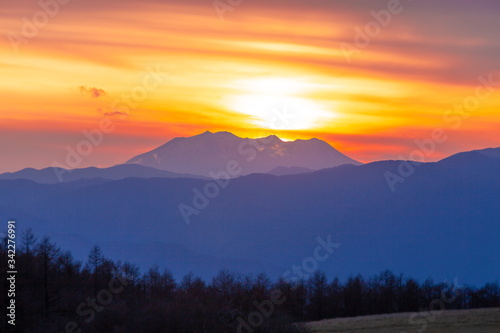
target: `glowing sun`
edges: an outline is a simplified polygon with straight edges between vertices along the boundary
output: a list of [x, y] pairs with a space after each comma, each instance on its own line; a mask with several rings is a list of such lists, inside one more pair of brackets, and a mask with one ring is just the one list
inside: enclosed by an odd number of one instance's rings
[[277, 130], [293, 130], [310, 129], [315, 127], [323, 120], [332, 117], [332, 113], [323, 109], [319, 102], [304, 97], [303, 94], [312, 89], [312, 85], [300, 80], [277, 78], [267, 78], [263, 79], [253, 79], [240, 81], [236, 83], [237, 88], [242, 89], [242, 95], [237, 95], [232, 97], [229, 104], [230, 109], [246, 115], [251, 116], [253, 123], [262, 128]]

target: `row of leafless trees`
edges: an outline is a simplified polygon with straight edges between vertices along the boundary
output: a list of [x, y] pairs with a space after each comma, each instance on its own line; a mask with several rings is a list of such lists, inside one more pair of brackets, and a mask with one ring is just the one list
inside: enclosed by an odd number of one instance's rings
[[[459, 287], [449, 283], [434, 283], [431, 279], [421, 283], [413, 279], [387, 271], [367, 279], [355, 275], [344, 281], [337, 279], [329, 280], [325, 274], [319, 271], [306, 281], [291, 283], [284, 280], [272, 281], [265, 275], [250, 276], [222, 271], [208, 283], [190, 273], [177, 282], [170, 272], [154, 266], [142, 275], [136, 264], [115, 262], [105, 257], [99, 247], [93, 246], [85, 263], [74, 260], [70, 252], [62, 250], [47, 238], [38, 240], [29, 229], [22, 233], [17, 256], [18, 271], [16, 292], [17, 310], [17, 328], [19, 332], [170, 332], [297, 332], [302, 330], [296, 323], [318, 319], [386, 313], [424, 311], [437, 304], [456, 309], [500, 306], [500, 289], [497, 283], [490, 283], [481, 288]], [[6, 258], [0, 264], [2, 282], [6, 280]], [[2, 257], [7, 258], [4, 244], [0, 249]], [[4, 306], [6, 292], [2, 291], [0, 298]], [[4, 328], [6, 317], [2, 316], [0, 323]]]

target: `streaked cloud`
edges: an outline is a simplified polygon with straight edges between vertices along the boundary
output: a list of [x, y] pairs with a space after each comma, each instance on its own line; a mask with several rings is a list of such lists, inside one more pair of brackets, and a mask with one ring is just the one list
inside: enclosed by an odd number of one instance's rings
[[[341, 43], [353, 44], [358, 30], [374, 19], [372, 13], [387, 9], [388, 0], [355, 1], [325, 0], [247, 0], [220, 20], [210, 0], [195, 0], [97, 1], [71, 1], [59, 9], [16, 54], [6, 38], [0, 39], [0, 91], [2, 98], [0, 124], [15, 124], [23, 138], [32, 138], [33, 133], [51, 131], [70, 141], [68, 131], [77, 135], [86, 125], [89, 130], [105, 115], [120, 122], [114, 135], [140, 140], [145, 151], [174, 136], [187, 136], [206, 131], [228, 130], [242, 136], [255, 136], [261, 132], [263, 110], [249, 110], [246, 101], [255, 100], [254, 107], [265, 108], [274, 101], [302, 101], [329, 115], [312, 122], [313, 128], [293, 130], [282, 130], [277, 133], [289, 139], [317, 136], [352, 154], [353, 158], [365, 161], [396, 157], [412, 149], [412, 138], [425, 137], [432, 128], [443, 126], [442, 114], [448, 108], [473, 93], [479, 76], [499, 71], [500, 2], [491, 0], [468, 1], [464, 0], [412, 1], [401, 0], [404, 9], [348, 63], [340, 47]], [[500, 98], [497, 92], [481, 105], [434, 155], [434, 160], [451, 152], [482, 146], [500, 146], [500, 140], [490, 125], [500, 123]], [[124, 114], [112, 106], [114, 100], [121, 99], [142, 83], [146, 66], [158, 66], [169, 73], [167, 79], [123, 119]], [[0, 24], [3, 36], [10, 32], [22, 35], [25, 22], [42, 9], [36, 1], [20, 0], [5, 4], [0, 10]], [[16, 157], [10, 144], [25, 152], [31, 149], [25, 139], [12, 143], [2, 132], [0, 136], [0, 155], [19, 160], [11, 165], [29, 166], [29, 159]], [[279, 89], [257, 90], [247, 82], [269, 82], [280, 85]], [[112, 161], [127, 160], [126, 149], [117, 147]], [[37, 163], [50, 165], [52, 153], [37, 154]], [[103, 153], [89, 156], [88, 163], [102, 164]]]

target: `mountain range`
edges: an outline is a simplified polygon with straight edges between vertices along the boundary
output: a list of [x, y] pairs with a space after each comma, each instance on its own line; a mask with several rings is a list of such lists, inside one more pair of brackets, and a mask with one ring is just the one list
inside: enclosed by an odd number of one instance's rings
[[[61, 246], [72, 251], [77, 258], [84, 260], [92, 245], [99, 244], [107, 256], [133, 262], [144, 268], [157, 264], [172, 270], [177, 277], [189, 272], [208, 278], [223, 268], [245, 273], [265, 272], [273, 276], [279, 276], [314, 255], [318, 237], [341, 244], [327, 260], [318, 264], [318, 268], [333, 276], [345, 278], [352, 274], [370, 275], [386, 268], [422, 279], [432, 276], [436, 279], [454, 279], [475, 284], [497, 280], [500, 276], [500, 148], [459, 153], [435, 163], [413, 163], [415, 171], [392, 191], [385, 177], [386, 173], [399, 174], [403, 161], [383, 161], [359, 165], [352, 163], [316, 171], [307, 166], [276, 166], [272, 174], [249, 174], [225, 181], [160, 173], [153, 177], [108, 177], [83, 177], [64, 182], [36, 181], [21, 178], [32, 171], [10, 175], [11, 179], [0, 179], [0, 219], [17, 218], [19, 229], [31, 226], [38, 236], [48, 235]], [[192, 207], [189, 225], [185, 220], [181, 207]], [[201, 170], [190, 169], [183, 172], [201, 175]], [[137, 167], [143, 172], [145, 167], [132, 164], [117, 168]], [[205, 137], [216, 137], [221, 134], [204, 134]], [[208, 170], [218, 167], [214, 164]]]
[[222, 132], [212, 133], [208, 131], [202, 134], [186, 138], [176, 138], [151, 151], [132, 158], [127, 163], [151, 167], [176, 173], [186, 173], [209, 177], [211, 172], [215, 174], [226, 169], [228, 162], [235, 161], [241, 168], [241, 175], [246, 175], [254, 173], [267, 173], [279, 167], [294, 168], [304, 168], [314, 170], [329, 168], [345, 164], [359, 165], [361, 163], [350, 158], [340, 152], [327, 143], [319, 139], [301, 140], [286, 142], [274, 135], [263, 138], [251, 139], [238, 137], [228, 132]]
[[84, 179], [94, 179], [99, 178], [111, 180], [118, 180], [132, 177], [141, 178], [217, 178], [219, 174], [227, 169], [228, 162], [236, 162], [242, 171], [233, 177], [255, 173], [265, 173], [277, 175], [287, 175], [305, 173], [346, 164], [360, 165], [361, 163], [350, 158], [341, 153], [327, 143], [318, 139], [298, 140], [291, 142], [285, 142], [275, 136], [255, 139], [243, 139], [227, 132], [212, 133], [208, 131], [202, 134], [186, 138], [176, 138], [153, 150], [133, 158], [125, 163], [106, 168], [90, 167], [70, 170], [56, 167], [51, 167], [39, 170], [28, 168], [15, 172], [0, 174], [0, 178], [5, 180], [26, 179], [41, 183], [53, 184], [59, 182], [68, 182]]
[[99, 179], [117, 180], [134, 177], [139, 178], [204, 178], [199, 176], [186, 174], [178, 174], [166, 171], [134, 164], [124, 164], [106, 168], [99, 168], [93, 167], [69, 170], [60, 168], [50, 167], [39, 170], [31, 168], [27, 168], [16, 172], [0, 174], [0, 180], [9, 180], [22, 179], [31, 180], [39, 183], [52, 184], [60, 182], [70, 182], [85, 179]]

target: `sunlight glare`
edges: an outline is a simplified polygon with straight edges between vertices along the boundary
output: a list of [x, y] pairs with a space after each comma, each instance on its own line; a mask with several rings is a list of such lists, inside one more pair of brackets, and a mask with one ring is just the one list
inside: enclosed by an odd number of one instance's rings
[[293, 130], [310, 129], [315, 127], [323, 120], [332, 118], [333, 114], [322, 107], [319, 102], [307, 98], [299, 95], [311, 90], [312, 85], [300, 80], [295, 80], [279, 78], [266, 78], [243, 81], [238, 83], [240, 88], [244, 94], [233, 96], [229, 104], [230, 109], [246, 115], [252, 116], [254, 125], [264, 128], [278, 130]]

